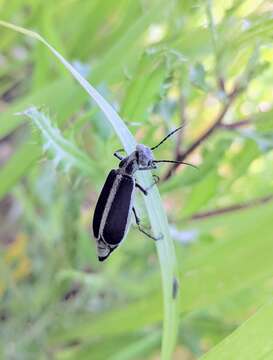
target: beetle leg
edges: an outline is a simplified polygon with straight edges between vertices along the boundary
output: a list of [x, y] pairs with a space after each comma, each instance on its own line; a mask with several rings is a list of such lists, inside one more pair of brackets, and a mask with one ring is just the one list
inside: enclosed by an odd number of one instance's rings
[[114, 156], [120, 160], [123, 160], [124, 158], [122, 155], [121, 156], [119, 152], [121, 151], [125, 151], [123, 149], [119, 149], [115, 151], [113, 155]]
[[154, 174], [152, 175], [154, 180], [152, 184], [147, 188], [144, 190], [148, 191], [155, 185], [159, 183], [160, 179], [160, 177]]
[[155, 237], [149, 233], [145, 230], [144, 229], [140, 224], [140, 219], [137, 214], [136, 211], [137, 210], [133, 207], [132, 209], [135, 217], [136, 225], [138, 226], [138, 230], [144, 234], [148, 237], [154, 240], [155, 241], [160, 240], [164, 237], [163, 236], [161, 233], [158, 237]]
[[153, 174], [153, 176], [154, 180], [152, 184], [145, 189], [139, 184], [137, 183], [135, 183], [136, 187], [140, 189], [143, 194], [147, 196], [148, 195], [148, 191], [155, 185], [160, 181], [160, 180], [159, 176]]
[[158, 183], [160, 181], [160, 177], [157, 175], [154, 174], [152, 175], [154, 179], [154, 185]]
[[136, 211], [135, 207], [132, 208], [136, 223], [138, 226], [140, 223], [140, 219], [137, 214]]
[[135, 184], [135, 185], [143, 194], [147, 196], [148, 195], [147, 190], [143, 188], [140, 184], [136, 183]]

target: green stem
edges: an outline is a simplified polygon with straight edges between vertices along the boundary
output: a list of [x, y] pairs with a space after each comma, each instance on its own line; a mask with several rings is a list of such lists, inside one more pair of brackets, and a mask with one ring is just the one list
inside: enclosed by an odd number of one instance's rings
[[212, 42], [212, 46], [214, 54], [215, 62], [215, 68], [216, 78], [219, 80], [223, 79], [222, 75], [222, 71], [220, 62], [220, 58], [218, 42], [218, 36], [213, 16], [212, 9], [212, 0], [207, 0], [206, 3], [206, 11], [208, 22], [208, 24], [211, 36]]

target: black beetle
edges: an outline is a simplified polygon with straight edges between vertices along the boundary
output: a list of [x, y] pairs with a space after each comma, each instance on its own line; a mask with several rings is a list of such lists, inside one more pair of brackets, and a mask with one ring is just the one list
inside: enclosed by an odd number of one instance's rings
[[[116, 249], [125, 237], [129, 229], [132, 212], [133, 212], [139, 230], [152, 239], [159, 240], [146, 231], [140, 224], [140, 220], [133, 205], [134, 199], [135, 187], [139, 188], [146, 196], [148, 189], [144, 189], [141, 185], [136, 182], [134, 175], [136, 171], [157, 169], [157, 163], [167, 162], [191, 165], [183, 162], [168, 160], [155, 160], [152, 151], [161, 145], [169, 137], [182, 128], [180, 127], [170, 133], [155, 146], [150, 148], [142, 144], [138, 144], [135, 151], [126, 157], [122, 157], [119, 152], [122, 150], [117, 150], [114, 154], [120, 161], [118, 169], [111, 170], [102, 189], [95, 208], [93, 220], [93, 233], [97, 243], [97, 251], [99, 261], [104, 261], [110, 255], [112, 251]], [[159, 177], [155, 176], [155, 181], [149, 188], [159, 181]]]

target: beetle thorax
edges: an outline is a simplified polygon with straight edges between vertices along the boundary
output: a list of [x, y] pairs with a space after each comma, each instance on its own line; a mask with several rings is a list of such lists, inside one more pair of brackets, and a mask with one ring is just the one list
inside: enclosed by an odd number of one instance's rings
[[119, 164], [120, 172], [127, 175], [132, 175], [138, 170], [147, 170], [156, 168], [156, 163], [155, 165], [154, 160], [152, 152], [150, 148], [142, 144], [138, 144], [135, 151], [131, 153], [128, 157], [124, 158]]
[[136, 156], [139, 168], [151, 168], [153, 167], [153, 163], [154, 157], [153, 159], [153, 154], [150, 148], [142, 144], [138, 144], [136, 147]]

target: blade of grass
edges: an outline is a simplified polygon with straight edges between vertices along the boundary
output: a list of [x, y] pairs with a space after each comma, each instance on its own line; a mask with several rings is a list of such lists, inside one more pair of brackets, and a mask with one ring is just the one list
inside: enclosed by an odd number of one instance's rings
[[152, 332], [151, 334], [147, 335], [146, 335], [141, 339], [137, 341], [134, 342], [134, 344], [131, 344], [122, 349], [116, 354], [110, 357], [109, 360], [127, 360], [141, 358], [145, 357], [145, 354], [148, 353], [157, 346], [160, 340], [160, 334], [157, 332]]
[[11, 187], [16, 184], [17, 180], [21, 176], [32, 166], [35, 161], [38, 161], [42, 153], [40, 148], [38, 144], [30, 143], [26, 143], [19, 146], [17, 150], [11, 157], [7, 163], [7, 165], [3, 166], [0, 172], [0, 179], [1, 177], [0, 186], [0, 200], [4, 196]]
[[[147, 197], [145, 197], [145, 203], [153, 231], [156, 236], [163, 233], [164, 239], [156, 242], [157, 251], [160, 264], [162, 281], [164, 304], [164, 316], [162, 342], [162, 360], [171, 359], [176, 342], [178, 327], [178, 309], [179, 299], [178, 270], [174, 245], [170, 237], [168, 225], [160, 197], [157, 187], [153, 187]], [[97, 91], [90, 83], [75, 70], [70, 63], [63, 58], [46, 40], [37, 33], [0, 20], [0, 25], [18, 32], [33, 38], [43, 43], [61, 62], [82, 87], [97, 104], [113, 127], [128, 154], [135, 149], [136, 141], [122, 120], [113, 108]], [[144, 186], [148, 186], [151, 182], [151, 174], [139, 174], [138, 178]]]
[[235, 358], [239, 360], [248, 359], [248, 360], [267, 359], [272, 359], [273, 349], [272, 325], [273, 317], [273, 301], [265, 305], [254, 315], [229, 336], [223, 340], [220, 344], [216, 346], [206, 354], [199, 359], [202, 360], [226, 360]]

